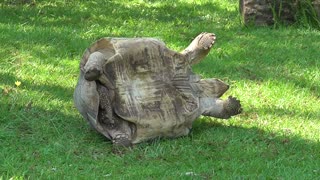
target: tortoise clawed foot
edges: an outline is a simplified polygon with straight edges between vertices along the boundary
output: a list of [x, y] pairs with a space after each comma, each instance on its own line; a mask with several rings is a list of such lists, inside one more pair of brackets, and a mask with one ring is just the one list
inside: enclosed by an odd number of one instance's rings
[[130, 140], [129, 139], [129, 135], [125, 134], [119, 134], [115, 136], [112, 141], [114, 145], [126, 147], [130, 147], [132, 144]]
[[214, 33], [211, 33], [203, 32], [196, 37], [186, 49], [181, 52], [181, 54], [185, 55], [191, 64], [195, 64], [200, 62], [209, 52], [214, 43], [215, 43], [216, 37]]
[[215, 34], [211, 33], [203, 32], [205, 33], [201, 33], [198, 37], [197, 40], [198, 38], [198, 43], [199, 47], [201, 47], [205, 50], [207, 50], [211, 48], [215, 42], [216, 38]]
[[228, 115], [233, 116], [241, 113], [242, 112], [241, 103], [240, 105], [240, 100], [237, 100], [235, 97], [229, 96], [226, 102], [226, 107], [225, 107], [228, 114]]

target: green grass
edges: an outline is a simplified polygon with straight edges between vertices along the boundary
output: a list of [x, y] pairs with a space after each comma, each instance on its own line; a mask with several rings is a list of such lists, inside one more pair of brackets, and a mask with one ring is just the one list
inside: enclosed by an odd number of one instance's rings
[[[297, 26], [273, 28], [243, 27], [238, 14], [238, 0], [166, 1], [147, 0], [93, 1], [59, 0], [55, 1], [45, 0], [25, 4], [22, 0], [15, 3], [7, 0], [0, 2], [0, 170], [0, 179], [172, 179], [320, 179], [320, 53], [320, 31]], [[79, 62], [83, 52], [94, 40], [104, 36], [131, 37], [151, 36], [161, 39], [173, 50], [182, 50], [199, 33], [204, 31], [216, 33], [218, 39], [214, 48], [206, 59], [192, 68], [204, 77], [217, 77], [229, 83], [231, 88], [224, 97], [234, 95], [240, 99], [244, 108], [244, 113], [227, 121], [212, 118], [202, 117], [195, 122], [191, 136], [175, 139], [162, 139], [140, 144], [131, 149], [116, 149], [102, 136], [90, 129], [85, 121], [73, 106], [72, 96], [79, 72]], [[19, 86], [14, 83], [21, 82]]]

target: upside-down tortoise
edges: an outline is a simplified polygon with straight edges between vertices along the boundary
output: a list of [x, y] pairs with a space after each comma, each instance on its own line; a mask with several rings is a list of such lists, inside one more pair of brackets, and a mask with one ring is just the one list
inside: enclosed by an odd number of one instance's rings
[[219, 98], [230, 87], [219, 79], [203, 79], [192, 72], [190, 65], [197, 63], [207, 55], [215, 41], [216, 37], [213, 33], [200, 33], [186, 49], [179, 53], [167, 48], [162, 41], [152, 38], [103, 38], [95, 42], [85, 51], [80, 64], [80, 76], [74, 94], [75, 105], [84, 118], [99, 132], [116, 144], [126, 146], [158, 137], [176, 137], [187, 135], [191, 130], [193, 121], [202, 115], [226, 119], [241, 112], [240, 101], [233, 97], [223, 100]]

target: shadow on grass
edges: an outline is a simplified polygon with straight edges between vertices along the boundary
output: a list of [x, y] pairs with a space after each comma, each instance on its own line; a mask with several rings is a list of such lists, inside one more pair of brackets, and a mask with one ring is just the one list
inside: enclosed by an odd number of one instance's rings
[[[266, 178], [284, 178], [300, 176], [302, 173], [304, 177], [317, 177], [320, 172], [319, 166], [320, 160], [318, 156], [320, 145], [318, 142], [310, 141], [294, 135], [289, 132], [278, 133], [265, 131], [258, 128], [247, 128], [235, 126], [226, 126], [214, 121], [209, 122], [202, 118], [197, 122], [195, 122], [193, 130], [189, 137], [184, 137], [173, 140], [162, 139], [150, 144], [138, 144], [139, 162], [160, 162], [163, 164], [176, 164], [181, 161], [181, 166], [187, 166], [187, 169], [209, 179], [216, 177], [255, 177], [260, 176]], [[174, 171], [181, 171], [182, 167], [177, 167], [172, 170], [167, 170], [167, 173]], [[147, 146], [148, 154], [144, 151]]]
[[[109, 143], [101, 136], [90, 129], [88, 124], [79, 116], [71, 115], [62, 113], [60, 109], [50, 110], [35, 105], [29, 106], [25, 106], [19, 101], [15, 106], [4, 101], [6, 97], [2, 96], [0, 103], [0, 109], [1, 115], [0, 122], [1, 126], [0, 131], [0, 140], [1, 144], [0, 153], [0, 176], [7, 176], [8, 178], [23, 176], [27, 179], [31, 177], [38, 178], [45, 174], [45, 177], [52, 176], [52, 166], [63, 167], [65, 163], [79, 165], [76, 163], [81, 158], [88, 158], [89, 160], [96, 161], [93, 156], [95, 152], [95, 147], [101, 147], [103, 144], [103, 150], [108, 151]], [[15, 94], [10, 94], [10, 96], [15, 96]]]
[[[286, 129], [282, 132], [278, 132], [266, 131], [259, 128], [254, 127], [248, 128], [231, 125], [227, 126], [219, 122], [220, 120], [214, 120], [205, 118], [201, 118], [194, 122], [192, 134], [193, 137], [189, 140], [199, 139], [195, 137], [200, 135], [200, 141], [207, 142], [208, 143], [221, 140], [225, 140], [227, 143], [231, 142], [231, 146], [233, 141], [239, 141], [239, 143], [243, 143], [247, 142], [249, 146], [252, 141], [257, 144], [261, 142], [262, 143], [270, 143], [270, 142], [278, 144], [279, 146], [288, 145], [292, 145], [292, 148], [296, 148], [293, 146], [298, 145], [301, 149], [305, 148], [312, 151], [316, 152], [320, 151], [320, 149], [315, 147], [320, 147], [320, 145], [318, 142], [304, 139], [299, 136], [295, 135], [291, 132]], [[208, 138], [204, 137], [208, 134]], [[286, 144], [290, 142], [291, 144]], [[306, 145], [306, 147], [303, 146]]]
[[308, 121], [312, 121], [317, 122], [320, 118], [320, 112], [307, 110], [305, 109], [302, 110], [300, 109], [291, 108], [291, 109], [286, 108], [270, 107], [257, 108], [252, 107], [249, 109], [245, 111], [243, 116], [245, 119], [246, 115], [257, 113], [259, 112], [276, 116], [276, 117], [280, 117], [287, 118], [289, 119], [293, 117], [297, 117], [302, 120], [304, 119], [308, 119]]
[[[226, 126], [222, 124], [217, 121], [207, 120], [204, 118], [194, 123], [194, 127], [193, 136], [212, 134], [209, 139], [203, 138], [204, 141], [213, 142], [222, 138], [231, 146], [234, 140], [237, 143], [244, 143], [252, 149], [259, 148], [258, 143], [267, 144], [277, 144], [279, 147], [279, 151], [283, 150], [284, 152], [288, 148], [298, 152], [295, 153], [300, 153], [298, 149], [310, 150], [311, 155], [315, 155], [319, 150], [320, 144], [317, 142], [304, 139], [299, 136], [293, 134], [289, 131], [284, 130], [284, 132], [268, 132], [258, 128], [249, 128], [234, 126]], [[203, 131], [210, 132], [203, 134]], [[252, 147], [249, 146], [252, 145]]]
[[[177, 2], [173, 5], [171, 1], [165, 2], [157, 2], [160, 6], [148, 6], [148, 3], [139, 5], [108, 1], [109, 2], [101, 1], [96, 2], [88, 1], [79, 3], [65, 2], [56, 1], [58, 2], [48, 4], [41, 2], [30, 5], [18, 5], [24, 3], [5, 3], [1, 6], [0, 21], [4, 25], [1, 29], [5, 36], [2, 37], [4, 42], [19, 49], [19, 44], [29, 44], [29, 46], [41, 45], [42, 46], [50, 46], [53, 51], [49, 54], [55, 54], [60, 57], [67, 55], [71, 55], [81, 54], [86, 47], [95, 39], [105, 36], [116, 36], [131, 37], [135, 36], [136, 31], [139, 30], [156, 35], [158, 32], [152, 32], [152, 26], [157, 29], [153, 31], [164, 31], [162, 23], [169, 25], [167, 31], [172, 33], [167, 39], [172, 40], [181, 41], [181, 38], [188, 42], [199, 33], [206, 30], [210, 31], [214, 28], [220, 29], [224, 27], [214, 24], [215, 19], [209, 14], [222, 14], [233, 17], [237, 14], [234, 12], [226, 11], [220, 7], [215, 3], [208, 3], [199, 5]], [[118, 30], [126, 27], [129, 29], [119, 34]], [[183, 29], [188, 29], [189, 31], [178, 32]], [[139, 36], [146, 36], [142, 32]], [[34, 54], [39, 54], [39, 52], [31, 52]], [[91, 31], [97, 33], [91, 35]]]
[[3, 3], [2, 8], [2, 12], [5, 18], [1, 19], [1, 22], [5, 23], [28, 24], [39, 26], [61, 27], [61, 25], [72, 23], [71, 26], [84, 26], [89, 22], [84, 22], [87, 21], [99, 23], [109, 26], [117, 26], [122, 25], [123, 21], [128, 20], [141, 20], [149, 22], [165, 22], [167, 23], [179, 21], [191, 25], [191, 23], [201, 24], [206, 19], [201, 15], [222, 14], [227, 17], [234, 17], [237, 12], [226, 10], [226, 8], [221, 6], [217, 3], [213, 2], [200, 4], [169, 1], [160, 1], [149, 3], [129, 3], [113, 1], [88, 1], [77, 3], [71, 1], [67, 2], [57, 0], [56, 3], [48, 3], [42, 2], [31, 5], [26, 4], [24, 5]]

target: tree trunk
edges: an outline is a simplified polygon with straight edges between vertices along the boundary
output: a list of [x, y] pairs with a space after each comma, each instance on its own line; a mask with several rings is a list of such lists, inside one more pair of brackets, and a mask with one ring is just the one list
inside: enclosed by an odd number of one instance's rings
[[314, 0], [310, 1], [306, 0], [305, 1], [293, 0], [240, 0], [240, 11], [243, 18], [245, 24], [252, 24], [260, 26], [263, 25], [270, 25], [276, 22], [280, 22], [285, 24], [289, 24], [295, 22], [301, 13], [301, 11], [306, 11], [306, 9], [311, 9], [311, 11], [314, 11], [317, 17], [306, 17], [309, 18], [313, 18], [320, 19], [320, 0]]
[[318, 19], [320, 20], [320, 0], [316, 0], [313, 2], [313, 6], [315, 10], [315, 11], [317, 14]]

